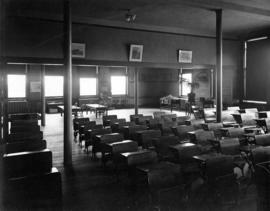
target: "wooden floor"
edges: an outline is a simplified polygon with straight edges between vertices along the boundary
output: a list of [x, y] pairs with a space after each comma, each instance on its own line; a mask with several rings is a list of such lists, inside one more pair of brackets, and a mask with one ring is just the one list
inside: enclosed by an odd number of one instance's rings
[[[72, 152], [73, 162], [73, 168], [64, 168], [63, 163], [63, 118], [58, 114], [48, 114], [46, 117], [46, 126], [42, 129], [44, 133], [44, 137], [47, 141], [48, 148], [53, 151], [53, 162], [55, 167], [57, 167], [62, 174], [63, 196], [62, 202], [60, 207], [49, 207], [45, 204], [38, 207], [32, 207], [24, 208], [26, 210], [94, 210], [98, 211], [113, 210], [157, 210], [156, 205], [151, 204], [147, 193], [147, 189], [142, 188], [135, 190], [131, 188], [127, 175], [123, 174], [118, 182], [113, 172], [113, 169], [110, 163], [106, 169], [102, 167], [100, 160], [92, 160], [90, 155], [87, 155], [74, 139], [73, 144]], [[186, 201], [179, 192], [172, 192], [161, 196], [161, 210], [240, 210], [251, 211], [256, 210], [256, 197], [255, 188], [251, 187], [245, 195], [241, 197], [238, 205], [233, 207], [229, 206], [215, 207], [206, 202], [202, 204], [188, 203]], [[109, 111], [109, 114], [117, 114], [119, 118], [125, 118], [129, 121], [129, 115], [134, 113], [134, 109], [121, 109], [117, 110]], [[140, 109], [139, 112], [145, 115], [151, 114], [155, 111], [159, 111], [159, 109]], [[103, 122], [101, 118], [96, 119], [94, 114], [88, 114], [91, 120], [95, 120], [99, 123]], [[172, 111], [179, 116], [184, 115], [184, 112], [180, 112]], [[0, 210], [8, 209], [1, 205]], [[16, 211], [23, 209], [22, 207], [17, 207]], [[15, 205], [9, 209], [14, 210]]]

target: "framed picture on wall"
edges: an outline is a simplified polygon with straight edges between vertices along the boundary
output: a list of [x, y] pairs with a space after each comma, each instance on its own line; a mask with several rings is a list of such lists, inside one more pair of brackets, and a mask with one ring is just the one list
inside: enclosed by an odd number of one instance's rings
[[83, 43], [72, 43], [72, 57], [75, 58], [85, 58], [85, 44]]
[[131, 44], [130, 46], [130, 50], [129, 61], [137, 62], [141, 62], [142, 61], [143, 49], [143, 45], [137, 45]]
[[180, 63], [192, 63], [192, 51], [188, 50], [179, 50], [179, 54], [178, 61]]

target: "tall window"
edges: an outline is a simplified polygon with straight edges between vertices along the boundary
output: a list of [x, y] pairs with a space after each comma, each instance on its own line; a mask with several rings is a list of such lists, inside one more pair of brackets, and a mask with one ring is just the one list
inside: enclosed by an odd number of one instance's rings
[[25, 98], [26, 96], [26, 76], [24, 75], [9, 75], [7, 76], [8, 88], [8, 98]]
[[126, 93], [126, 76], [111, 76], [111, 91], [112, 95], [125, 95]]
[[191, 88], [190, 83], [192, 83], [192, 73], [184, 73], [183, 75], [182, 73], [182, 78], [180, 78], [180, 94], [183, 95], [189, 95], [187, 94], [191, 92]]
[[97, 79], [95, 78], [80, 78], [80, 96], [97, 95]]
[[56, 97], [63, 96], [63, 76], [45, 76], [45, 97]]

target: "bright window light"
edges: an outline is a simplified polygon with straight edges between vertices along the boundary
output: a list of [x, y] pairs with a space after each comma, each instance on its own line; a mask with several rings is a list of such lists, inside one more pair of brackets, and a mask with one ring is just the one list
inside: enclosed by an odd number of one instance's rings
[[179, 89], [183, 88], [182, 89], [180, 93], [185, 96], [189, 94], [191, 92], [191, 88], [190, 83], [192, 83], [192, 73], [186, 73], [182, 74], [182, 77], [180, 85], [181, 88]]
[[112, 95], [125, 95], [126, 93], [126, 76], [111, 76], [111, 91]]
[[97, 79], [95, 78], [80, 78], [80, 96], [96, 95], [97, 93]]
[[8, 84], [8, 98], [25, 98], [26, 96], [26, 76], [24, 75], [9, 75], [7, 76]]
[[56, 97], [63, 96], [63, 76], [45, 76], [45, 97]]

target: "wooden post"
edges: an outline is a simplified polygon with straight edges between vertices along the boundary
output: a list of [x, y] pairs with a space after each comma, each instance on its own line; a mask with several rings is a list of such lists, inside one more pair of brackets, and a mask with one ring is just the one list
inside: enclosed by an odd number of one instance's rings
[[72, 56], [71, 52], [72, 38], [72, 33], [71, 10], [71, 4], [70, 0], [64, 0], [64, 63], [65, 67], [64, 80], [64, 165], [69, 167], [72, 163], [72, 137], [73, 139], [72, 132]]
[[138, 115], [138, 70], [139, 69], [135, 68], [134, 82], [135, 82], [134, 92], [134, 96], [135, 106], [134, 104], [135, 108], [135, 115]]
[[45, 65], [42, 65], [41, 74], [41, 125], [44, 126], [46, 125], [46, 108], [45, 91]]
[[5, 48], [6, 50], [5, 43], [5, 34], [6, 22], [5, 5], [5, 1], [0, 1], [0, 13], [1, 11], [0, 18], [1, 18], [0, 23], [0, 57], [1, 55], [0, 61], [1, 81], [1, 94], [0, 92], [1, 98], [1, 125], [1, 133], [2, 143], [6, 142], [6, 141], [8, 137], [8, 101], [7, 78], [6, 63], [4, 59], [5, 55]]
[[210, 81], [211, 79], [210, 86], [210, 94], [211, 98], [214, 98], [214, 71], [212, 68], [210, 71]]
[[3, 94], [4, 88], [4, 77], [3, 60], [3, 54], [4, 34], [4, 27], [3, 6], [3, 1], [0, 1], [0, 38], [0, 144], [3, 143], [3, 117], [4, 99], [4, 92]]
[[223, 71], [222, 67], [223, 65], [222, 58], [223, 56], [222, 51], [223, 53], [222, 44], [223, 44], [222, 41], [222, 10], [220, 9], [218, 10], [216, 10], [216, 67], [217, 87], [217, 105], [216, 110], [217, 122], [221, 122], [222, 118], [222, 109], [223, 105], [222, 94], [222, 77]]

